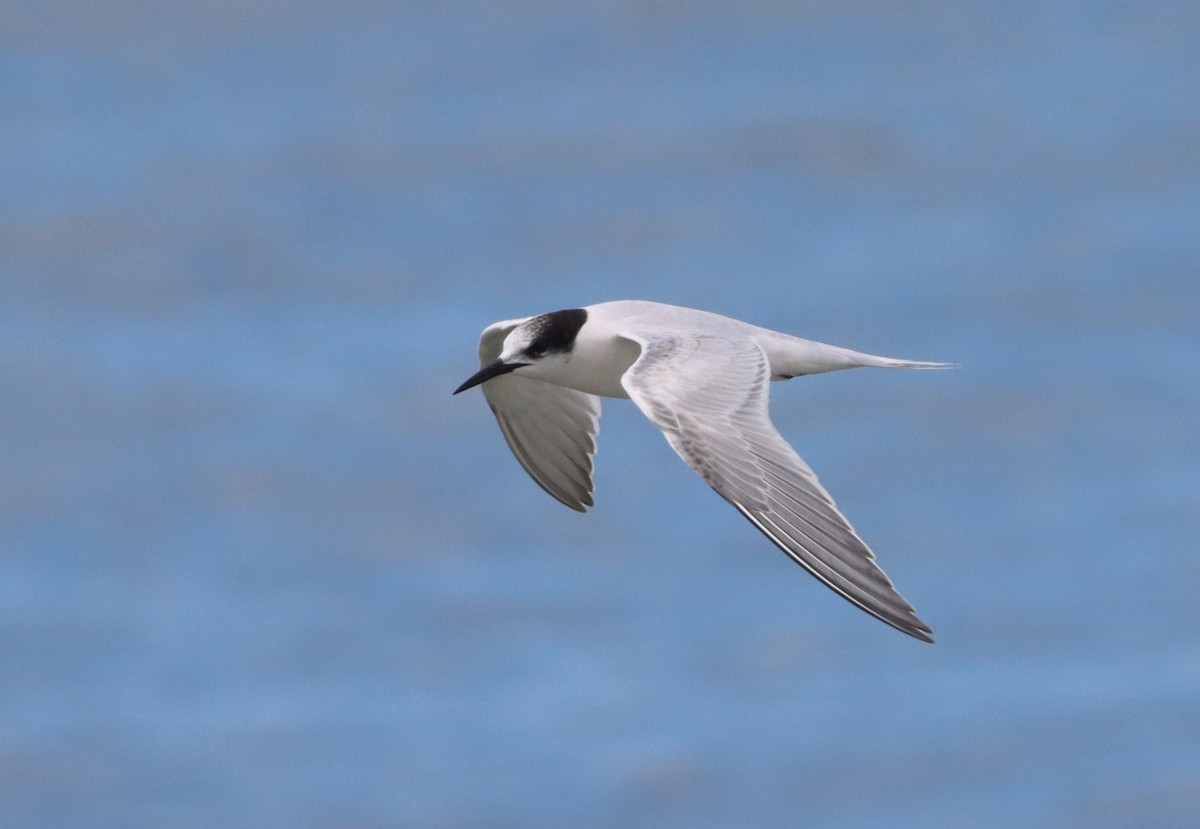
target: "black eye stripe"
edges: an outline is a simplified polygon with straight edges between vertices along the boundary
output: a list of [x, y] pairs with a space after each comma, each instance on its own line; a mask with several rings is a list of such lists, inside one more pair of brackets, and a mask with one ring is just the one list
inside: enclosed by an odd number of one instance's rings
[[549, 352], [569, 352], [574, 345], [575, 339], [587, 318], [587, 312], [583, 309], [568, 309], [542, 315], [531, 320], [527, 324], [534, 336], [525, 352], [532, 356], [541, 356]]

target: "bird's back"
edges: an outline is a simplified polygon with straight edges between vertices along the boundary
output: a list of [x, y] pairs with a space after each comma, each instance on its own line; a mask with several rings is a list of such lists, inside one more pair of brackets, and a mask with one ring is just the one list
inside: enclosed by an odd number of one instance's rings
[[752, 339], [764, 350], [769, 361], [772, 379], [778, 380], [803, 375], [860, 367], [909, 368], [941, 368], [948, 364], [906, 360], [865, 353], [784, 333], [706, 311], [650, 301], [627, 300], [602, 303], [588, 307], [589, 322], [594, 321], [595, 329], [616, 335], [638, 333], [647, 336], [674, 336], [681, 333], [739, 340]]

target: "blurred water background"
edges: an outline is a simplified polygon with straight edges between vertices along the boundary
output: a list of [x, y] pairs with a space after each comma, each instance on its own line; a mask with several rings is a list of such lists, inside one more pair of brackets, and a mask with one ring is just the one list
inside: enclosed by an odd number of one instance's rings
[[[1200, 431], [1200, 7], [1191, 2], [450, 2], [61, 2], [0, 4], [0, 825], [36, 827], [1185, 827], [1200, 815]], [[493, 320], [618, 298], [646, 298], [699, 307], [874, 353], [961, 362], [955, 373], [849, 372], [773, 386], [775, 423], [811, 463], [939, 639], [926, 647], [865, 616], [795, 567], [693, 476], [629, 402], [609, 401], [602, 429], [596, 510], [578, 516], [542, 494], [511, 458], [480, 395], [449, 396], [476, 367], [477, 333]]]

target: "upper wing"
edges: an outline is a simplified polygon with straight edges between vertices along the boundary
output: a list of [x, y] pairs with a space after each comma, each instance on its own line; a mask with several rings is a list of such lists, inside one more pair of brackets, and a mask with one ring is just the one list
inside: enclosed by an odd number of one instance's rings
[[[594, 503], [591, 494], [594, 488], [591, 476], [601, 407], [599, 397], [510, 373], [490, 379], [482, 384], [482, 390], [511, 450], [528, 473], [545, 491], [568, 507], [583, 512]], [[505, 337], [520, 320], [497, 323], [485, 329], [481, 337], [479, 349], [482, 367], [499, 359]]]
[[769, 363], [760, 345], [750, 340], [692, 335], [682, 331], [651, 336], [627, 335], [642, 346], [642, 354], [621, 379], [631, 398], [664, 434], [678, 455], [773, 542], [830, 588], [882, 621], [918, 639], [932, 641], [930, 628], [922, 622], [875, 562], [874, 555], [843, 516], [809, 467], [771, 425], [768, 410]]

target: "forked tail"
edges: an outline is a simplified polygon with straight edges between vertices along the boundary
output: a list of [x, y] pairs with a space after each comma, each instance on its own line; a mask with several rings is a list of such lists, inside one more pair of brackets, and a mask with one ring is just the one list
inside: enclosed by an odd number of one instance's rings
[[955, 368], [957, 364], [952, 363], [908, 360], [870, 354], [814, 341], [789, 337], [764, 344], [771, 360], [773, 377], [780, 379], [796, 376], [863, 367], [933, 369]]
[[859, 365], [870, 367], [897, 368], [922, 369], [948, 369], [960, 367], [958, 363], [908, 360], [863, 354], [859, 356], [867, 359]]

